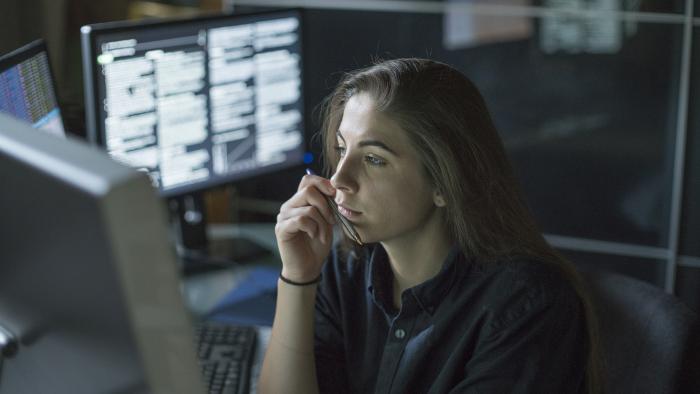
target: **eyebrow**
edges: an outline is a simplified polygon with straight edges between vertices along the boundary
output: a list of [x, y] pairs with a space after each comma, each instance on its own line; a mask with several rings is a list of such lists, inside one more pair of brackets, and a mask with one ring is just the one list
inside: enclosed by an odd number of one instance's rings
[[[393, 155], [398, 156], [396, 152], [384, 143], [381, 141], [374, 139], [368, 139], [359, 141], [358, 146], [362, 147], [371, 146], [375, 146], [387, 151]], [[344, 143], [345, 140], [340, 131], [336, 131], [336, 136], [340, 138]]]

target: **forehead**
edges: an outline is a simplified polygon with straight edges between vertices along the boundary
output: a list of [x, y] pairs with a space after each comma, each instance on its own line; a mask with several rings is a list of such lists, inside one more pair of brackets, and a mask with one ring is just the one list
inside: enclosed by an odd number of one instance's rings
[[402, 147], [407, 147], [411, 144], [405, 131], [390, 117], [382, 113], [375, 110], [374, 100], [367, 93], [359, 93], [352, 96], [347, 102], [345, 106], [341, 123], [338, 130], [347, 143], [358, 141], [368, 138], [374, 139], [378, 139], [397, 148]]

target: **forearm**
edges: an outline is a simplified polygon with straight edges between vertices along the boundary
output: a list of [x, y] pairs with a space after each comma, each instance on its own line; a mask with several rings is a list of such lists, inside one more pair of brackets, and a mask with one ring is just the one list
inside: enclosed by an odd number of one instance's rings
[[273, 393], [318, 393], [314, 352], [314, 308], [317, 285], [299, 286], [291, 285], [279, 280], [276, 310], [271, 336], [265, 356], [262, 368], [259, 385], [259, 392], [264, 394]]

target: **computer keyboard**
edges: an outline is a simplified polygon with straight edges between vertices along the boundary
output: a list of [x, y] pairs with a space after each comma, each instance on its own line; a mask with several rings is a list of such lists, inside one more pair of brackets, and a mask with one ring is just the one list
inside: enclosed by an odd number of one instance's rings
[[239, 326], [208, 322], [199, 324], [196, 328], [197, 347], [199, 362], [207, 388], [209, 393], [236, 394], [249, 393], [252, 366], [257, 338], [256, 329], [250, 326]]

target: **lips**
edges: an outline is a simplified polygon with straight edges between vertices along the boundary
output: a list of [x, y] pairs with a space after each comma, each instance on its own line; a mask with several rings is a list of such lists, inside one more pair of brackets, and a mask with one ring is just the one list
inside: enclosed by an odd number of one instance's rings
[[349, 219], [351, 219], [355, 218], [361, 214], [361, 212], [353, 210], [342, 204], [337, 204], [338, 206], [338, 211], [345, 217]]

